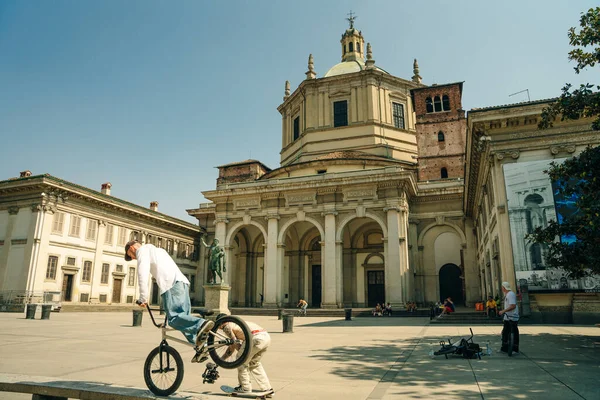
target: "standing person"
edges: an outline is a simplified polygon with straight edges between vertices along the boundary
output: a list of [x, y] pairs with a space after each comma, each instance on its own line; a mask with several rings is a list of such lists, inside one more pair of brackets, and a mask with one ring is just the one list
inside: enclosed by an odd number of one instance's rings
[[[237, 393], [248, 393], [252, 392], [252, 383], [250, 379], [250, 372], [257, 383], [259, 388], [258, 392], [260, 392], [264, 395], [270, 396], [274, 393], [266, 373], [262, 365], [261, 360], [271, 342], [270, 336], [266, 330], [257, 324], [249, 321], [245, 321], [252, 333], [252, 346], [249, 357], [245, 364], [238, 367], [238, 386], [234, 388]], [[237, 325], [226, 322], [221, 328], [231, 338], [244, 340], [244, 335], [241, 329]], [[232, 345], [225, 353], [223, 358], [226, 359], [231, 356], [236, 349], [236, 345]], [[222, 313], [215, 318], [218, 324], [220, 319], [228, 314]]]
[[518, 326], [519, 314], [516, 295], [512, 290], [509, 282], [502, 282], [502, 290], [504, 294], [503, 309], [499, 311], [499, 315], [504, 317], [503, 318], [502, 343], [501, 352], [508, 352], [508, 347], [509, 337], [511, 330], [511, 326], [514, 334], [513, 350], [513, 354], [518, 354], [519, 350], [519, 333]]
[[[125, 245], [125, 261], [137, 260], [138, 280], [140, 296], [138, 302], [141, 307], [147, 307], [148, 297], [149, 275], [151, 274], [158, 285], [169, 326], [182, 332], [189, 342], [199, 347], [204, 342], [207, 332], [214, 326], [214, 322], [190, 315], [191, 306], [189, 294], [189, 281], [181, 272], [176, 264], [164, 249], [158, 248], [151, 244], [142, 244], [136, 240], [132, 240]], [[192, 362], [199, 362], [198, 354], [192, 358]]]

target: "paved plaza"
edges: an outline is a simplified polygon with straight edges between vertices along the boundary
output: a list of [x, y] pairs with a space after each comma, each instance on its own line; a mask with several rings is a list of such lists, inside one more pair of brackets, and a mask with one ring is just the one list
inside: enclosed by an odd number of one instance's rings
[[[600, 332], [600, 328], [564, 325], [560, 326], [521, 326], [521, 354], [512, 358], [497, 353], [479, 360], [431, 358], [428, 354], [440, 339], [468, 334], [468, 326], [429, 325], [427, 318], [356, 318], [351, 321], [335, 318], [316, 318], [310, 317], [295, 318], [294, 333], [282, 333], [282, 322], [275, 317], [248, 317], [270, 331], [272, 344], [263, 360], [265, 368], [276, 392], [274, 399], [342, 399], [346, 400], [416, 398], [465, 399], [600, 399]], [[145, 388], [142, 369], [146, 355], [160, 342], [160, 334], [144, 313], [143, 327], [132, 327], [132, 313], [53, 313], [50, 320], [25, 320], [21, 314], [0, 313], [0, 373], [53, 377], [62, 380], [77, 380]], [[237, 385], [236, 371], [220, 369], [222, 377], [214, 384], [202, 384], [203, 365], [191, 364], [192, 352], [188, 347], [174, 344], [185, 360], [185, 376], [180, 391], [196, 394], [199, 399], [216, 399], [222, 384]], [[485, 345], [488, 339], [495, 350], [499, 348], [500, 325], [474, 326], [475, 342]], [[31, 395], [0, 392], [0, 399], [30, 399]]]

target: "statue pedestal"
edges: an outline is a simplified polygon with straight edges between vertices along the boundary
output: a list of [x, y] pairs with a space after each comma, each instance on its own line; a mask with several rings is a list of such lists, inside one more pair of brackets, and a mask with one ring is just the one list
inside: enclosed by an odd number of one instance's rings
[[206, 308], [214, 310], [215, 316], [221, 313], [231, 314], [228, 308], [228, 302], [229, 292], [232, 288], [228, 285], [224, 284], [207, 284], [203, 285], [205, 292], [205, 306]]

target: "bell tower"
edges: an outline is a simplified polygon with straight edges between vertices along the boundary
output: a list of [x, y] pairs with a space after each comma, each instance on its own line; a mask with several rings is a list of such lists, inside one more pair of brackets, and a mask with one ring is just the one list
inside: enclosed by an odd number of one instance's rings
[[350, 11], [348, 19], [350, 26], [342, 35], [341, 41], [342, 49], [342, 62], [359, 60], [364, 61], [364, 39], [361, 32], [354, 28], [354, 23], [356, 16]]

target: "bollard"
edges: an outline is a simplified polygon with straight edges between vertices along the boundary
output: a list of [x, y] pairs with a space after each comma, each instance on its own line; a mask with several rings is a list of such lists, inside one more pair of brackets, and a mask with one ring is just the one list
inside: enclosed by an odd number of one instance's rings
[[33, 304], [29, 303], [31, 304], [27, 304], [26, 311], [26, 319], [34, 319], [37, 307], [37, 304]]
[[41, 310], [41, 319], [44, 320], [50, 319], [50, 315], [52, 307], [52, 305], [48, 304], [43, 304]]
[[142, 324], [143, 310], [139, 310], [135, 309], [133, 311], [133, 325], [131, 326], [141, 326]]
[[346, 308], [345, 311], [345, 320], [349, 321], [352, 320], [352, 309], [350, 308]]
[[283, 322], [283, 333], [293, 333], [293, 323], [294, 317], [292, 314], [288, 314], [284, 313], [282, 316]]
[[281, 320], [282, 318], [283, 313], [284, 315], [284, 309], [280, 309], [282, 308], [278, 309], [278, 320]]

